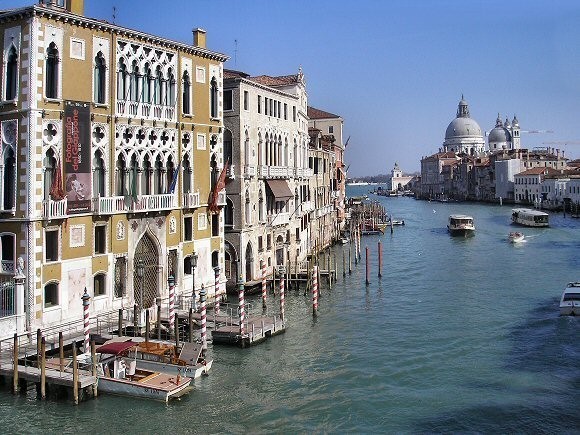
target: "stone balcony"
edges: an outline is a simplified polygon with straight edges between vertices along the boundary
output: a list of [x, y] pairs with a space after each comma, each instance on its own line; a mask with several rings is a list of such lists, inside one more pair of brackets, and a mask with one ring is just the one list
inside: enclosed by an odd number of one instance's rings
[[184, 208], [196, 208], [200, 206], [200, 196], [199, 192], [191, 193], [192, 192], [188, 193], [184, 193], [183, 196], [182, 200], [182, 204]]

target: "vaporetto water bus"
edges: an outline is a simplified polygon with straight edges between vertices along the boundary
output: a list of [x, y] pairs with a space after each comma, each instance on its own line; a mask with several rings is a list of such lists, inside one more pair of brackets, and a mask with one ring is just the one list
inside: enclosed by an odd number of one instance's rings
[[537, 210], [526, 208], [516, 208], [512, 210], [512, 222], [521, 225], [531, 227], [549, 227], [549, 217], [548, 213]]

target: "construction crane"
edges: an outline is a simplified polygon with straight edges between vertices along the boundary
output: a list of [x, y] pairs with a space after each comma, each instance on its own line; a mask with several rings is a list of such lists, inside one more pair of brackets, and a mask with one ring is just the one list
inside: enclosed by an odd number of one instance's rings
[[537, 134], [540, 133], [540, 134], [547, 133], [554, 133], [554, 131], [552, 130], [521, 130], [521, 133]]
[[542, 142], [542, 144], [547, 145], [580, 145], [580, 140], [571, 140], [565, 141], [567, 140], [563, 141], [554, 141]]

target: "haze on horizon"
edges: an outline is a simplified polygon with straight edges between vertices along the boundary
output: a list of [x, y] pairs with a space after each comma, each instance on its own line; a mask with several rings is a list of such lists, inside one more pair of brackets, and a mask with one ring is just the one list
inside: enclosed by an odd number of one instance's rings
[[[177, 0], [160, 5], [159, 1], [143, 0], [138, 3], [120, 0], [85, 0], [85, 15], [181, 42], [192, 42], [191, 28], [200, 27], [206, 29], [208, 48], [231, 56], [223, 67], [243, 71], [253, 75], [283, 75], [296, 73], [301, 66], [306, 77], [309, 105], [342, 116], [344, 120], [344, 139], [350, 137], [346, 158], [350, 177], [389, 173], [396, 161], [404, 172], [418, 171], [421, 157], [437, 152], [443, 142], [446, 127], [454, 117], [462, 93], [469, 104], [471, 115], [485, 131], [492, 130], [499, 112], [503, 119], [517, 115], [523, 130], [550, 130], [554, 133], [522, 133], [522, 148], [546, 146], [564, 149], [568, 158], [580, 157], [579, 105], [580, 81], [580, 3], [568, 0], [530, 2], [519, 0], [509, 2], [494, 0], [484, 2], [447, 0], [437, 2], [396, 0], [385, 2], [371, 0], [323, 2], [281, 0], [277, 1]], [[1, 9], [32, 5], [34, 0], [1, 0]], [[542, 143], [578, 141], [578, 144], [544, 144]]]

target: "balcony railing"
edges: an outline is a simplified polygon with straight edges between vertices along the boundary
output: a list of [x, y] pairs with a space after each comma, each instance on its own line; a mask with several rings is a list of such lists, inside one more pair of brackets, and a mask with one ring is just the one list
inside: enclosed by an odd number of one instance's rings
[[42, 204], [42, 208], [43, 218], [48, 219], [61, 218], [66, 216], [67, 206], [67, 199], [65, 198], [59, 201], [55, 201], [50, 199], [44, 200]]
[[113, 214], [127, 212], [147, 212], [173, 209], [177, 207], [176, 194], [159, 194], [157, 195], [142, 195], [137, 198], [137, 201], [133, 201], [132, 198], [127, 198], [123, 196], [105, 197], [95, 198], [93, 204], [93, 211], [99, 214]]
[[303, 176], [307, 178], [309, 178], [313, 176], [313, 169], [308, 168], [304, 168]]
[[200, 196], [199, 192], [194, 192], [196, 193], [184, 193], [183, 196], [183, 207], [188, 208], [196, 208], [200, 206]]
[[1, 260], [1, 273], [6, 274], [14, 274], [14, 261], [8, 260]]
[[256, 170], [256, 166], [250, 165], [245, 165], [244, 168], [244, 177], [247, 178], [256, 176], [257, 171]]
[[174, 106], [170, 106], [140, 102], [122, 100], [118, 100], [116, 104], [116, 115], [149, 119], [159, 119], [171, 121], [175, 121], [176, 111]]
[[260, 177], [267, 178], [287, 178], [293, 174], [293, 169], [285, 166], [274, 166], [260, 165], [259, 170]]
[[310, 212], [314, 210], [314, 203], [311, 201], [304, 201], [302, 204], [302, 212]]
[[283, 213], [279, 213], [274, 215], [269, 215], [268, 218], [268, 223], [273, 226], [284, 225], [285, 225], [289, 224], [290, 220], [290, 215], [287, 211]]

